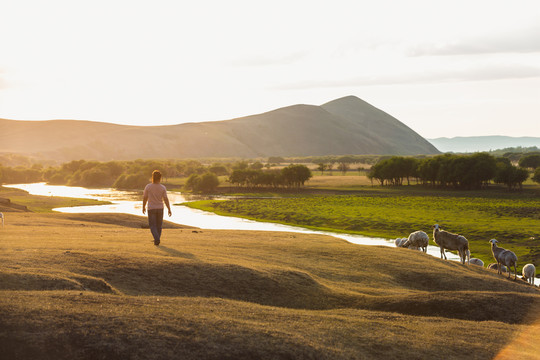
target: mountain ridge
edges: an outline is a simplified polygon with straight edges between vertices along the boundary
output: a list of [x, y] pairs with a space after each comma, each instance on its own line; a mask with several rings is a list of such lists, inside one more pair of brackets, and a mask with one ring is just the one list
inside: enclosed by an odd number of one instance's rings
[[490, 135], [486, 136], [472, 136], [468, 137], [464, 136], [450, 137], [442, 137], [430, 139], [426, 139], [430, 142], [442, 152], [464, 152], [462, 153], [497, 150], [514, 147], [531, 147], [535, 146], [540, 148], [540, 137], [530, 137], [526, 136], [520, 137], [516, 137], [500, 135]]
[[0, 152], [7, 152], [65, 161], [83, 158], [91, 160], [127, 160], [137, 158], [155, 158], [254, 157], [366, 154], [404, 155], [435, 154], [440, 152], [432, 144], [394, 117], [354, 96], [348, 96], [319, 105], [298, 104], [280, 108], [263, 113], [226, 120], [158, 126], [145, 126], [123, 125], [85, 120], [64, 120], [30, 121], [0, 119], [0, 132], [3, 138], [0, 144]]

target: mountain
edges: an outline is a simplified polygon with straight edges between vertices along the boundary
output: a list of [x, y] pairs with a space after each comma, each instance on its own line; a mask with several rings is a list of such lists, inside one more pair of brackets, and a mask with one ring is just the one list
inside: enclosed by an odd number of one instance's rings
[[393, 154], [397, 155], [434, 154], [439, 152], [433, 145], [392, 116], [353, 96], [349, 96], [320, 105], [293, 105], [261, 114], [222, 121], [193, 123], [165, 126], [129, 126], [97, 122], [73, 120], [23, 121], [0, 119], [0, 153], [15, 153], [62, 161], [77, 159], [110, 160], [126, 160], [138, 158], [152, 158], [253, 157], [363, 154]]
[[444, 137], [431, 139], [428, 139], [436, 148], [443, 152], [454, 152], [458, 153], [486, 151], [495, 150], [513, 147], [540, 147], [540, 137], [520, 137], [498, 136], [476, 136], [474, 137], [460, 137], [448, 138]]

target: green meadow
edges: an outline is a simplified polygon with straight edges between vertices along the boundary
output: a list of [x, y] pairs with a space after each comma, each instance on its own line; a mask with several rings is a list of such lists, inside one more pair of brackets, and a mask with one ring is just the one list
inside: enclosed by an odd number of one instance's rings
[[317, 195], [312, 194], [282, 197], [247, 199], [240, 198], [226, 201], [201, 201], [185, 205], [225, 215], [231, 215], [254, 219], [301, 226], [316, 229], [359, 234], [389, 238], [406, 237], [409, 233], [421, 229], [431, 235], [431, 226], [436, 223], [446, 230], [464, 235], [470, 242], [472, 255], [488, 263], [493, 261], [488, 241], [493, 238], [499, 240], [500, 246], [513, 250], [518, 256], [520, 265], [540, 262], [540, 197], [533, 192], [517, 193], [510, 193], [502, 191], [474, 191], [468, 192], [427, 190], [416, 187], [386, 188], [363, 187], [345, 194]]

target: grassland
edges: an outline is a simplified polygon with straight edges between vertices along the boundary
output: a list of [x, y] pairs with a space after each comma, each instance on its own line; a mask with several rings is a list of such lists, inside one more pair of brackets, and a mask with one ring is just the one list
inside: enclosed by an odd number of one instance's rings
[[540, 264], [540, 198], [536, 186], [523, 192], [508, 192], [503, 189], [476, 191], [462, 191], [427, 189], [419, 186], [388, 187], [368, 186], [350, 176], [325, 176], [315, 178], [315, 187], [311, 184], [299, 194], [282, 196], [274, 193], [272, 198], [238, 199], [227, 201], [204, 201], [185, 204], [189, 206], [222, 214], [302, 226], [317, 229], [360, 234], [388, 238], [405, 237], [412, 231], [423, 230], [430, 234], [432, 225], [437, 223], [447, 230], [465, 235], [470, 242], [472, 254], [488, 263], [493, 261], [488, 241], [493, 238], [498, 239], [503, 247], [512, 249], [518, 255], [520, 267], [527, 263]]
[[478, 359], [538, 359], [540, 330], [540, 292], [521, 281], [509, 281], [486, 269], [466, 266], [405, 249], [355, 245], [328, 236], [271, 232], [196, 230], [172, 225], [164, 231], [162, 246], [154, 247], [148, 230], [140, 228], [144, 218], [126, 215], [11, 213], [6, 227], [0, 230], [0, 352], [3, 358], [24, 359], [171, 359], [462, 359], [469, 356]]

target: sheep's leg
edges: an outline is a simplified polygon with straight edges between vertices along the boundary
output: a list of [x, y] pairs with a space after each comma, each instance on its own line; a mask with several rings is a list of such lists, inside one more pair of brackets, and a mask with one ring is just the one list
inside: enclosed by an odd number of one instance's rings
[[441, 259], [445, 258], [443, 259], [447, 260], [447, 258], [444, 252], [444, 249], [441, 245], [440, 249], [441, 255]]
[[463, 249], [458, 249], [458, 253], [460, 257], [460, 262], [463, 264], [465, 264], [465, 258], [466, 256]]

